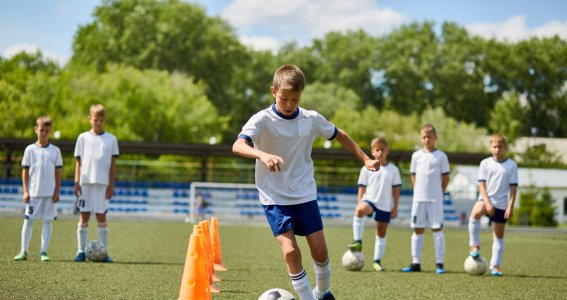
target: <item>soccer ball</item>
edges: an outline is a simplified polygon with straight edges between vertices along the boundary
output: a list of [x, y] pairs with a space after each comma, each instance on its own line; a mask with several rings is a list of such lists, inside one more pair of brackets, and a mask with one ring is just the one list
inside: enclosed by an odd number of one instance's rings
[[483, 275], [487, 270], [488, 265], [486, 259], [482, 256], [480, 256], [476, 259], [470, 256], [469, 256], [465, 259], [464, 264], [464, 269], [468, 274], [473, 275]]
[[365, 259], [363, 253], [359, 251], [354, 251], [348, 250], [343, 254], [341, 262], [342, 262], [342, 266], [347, 270], [352, 271], [359, 271], [363, 268]]
[[86, 245], [85, 252], [86, 258], [90, 260], [90, 261], [99, 262], [104, 260], [104, 259], [107, 255], [107, 251], [105, 245], [101, 242], [97, 240], [93, 240]]
[[273, 288], [264, 292], [258, 299], [259, 300], [295, 300], [296, 298], [289, 292], [283, 289], [279, 288]]

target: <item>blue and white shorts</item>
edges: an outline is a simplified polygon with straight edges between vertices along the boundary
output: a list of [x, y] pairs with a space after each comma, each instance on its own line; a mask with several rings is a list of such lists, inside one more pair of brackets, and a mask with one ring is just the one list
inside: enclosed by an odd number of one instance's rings
[[374, 212], [368, 215], [368, 217], [372, 217], [372, 215], [373, 215], [376, 222], [389, 223], [390, 223], [391, 217], [391, 212], [384, 211], [377, 208], [373, 202], [367, 200], [363, 200], [363, 201], [371, 206]]
[[264, 211], [274, 236], [280, 235], [292, 229], [295, 235], [305, 236], [323, 229], [323, 225], [317, 201], [313, 199], [313, 201], [295, 205], [263, 205]]
[[49, 220], [55, 220], [57, 217], [57, 203], [54, 203], [52, 197], [32, 197], [26, 205], [24, 215], [25, 219], [40, 219], [48, 221]]

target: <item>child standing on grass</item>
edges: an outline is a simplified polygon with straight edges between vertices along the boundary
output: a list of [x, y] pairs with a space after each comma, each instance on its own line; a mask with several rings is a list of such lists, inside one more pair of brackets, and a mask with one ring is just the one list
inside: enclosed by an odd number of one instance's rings
[[[305, 85], [305, 76], [296, 65], [284, 65], [275, 71], [271, 92], [275, 100], [274, 104], [252, 116], [244, 126], [233, 146], [233, 152], [240, 156], [256, 159], [255, 178], [260, 200], [273, 233], [281, 248], [293, 287], [301, 299], [335, 299], [330, 290], [330, 279], [331, 273], [327, 247], [324, 236], [322, 220], [317, 202], [317, 191], [314, 176], [314, 168], [311, 156], [312, 145], [315, 138], [320, 137], [331, 140], [336, 138], [344, 147], [352, 153], [371, 171], [377, 171], [380, 167], [379, 161], [370, 159], [345, 132], [337, 128], [317, 112], [300, 108], [299, 104]], [[303, 267], [301, 254], [295, 235], [305, 236], [312, 256], [317, 286], [312, 290], [306, 273]]]
[[443, 198], [449, 179], [450, 168], [448, 159], [446, 154], [435, 147], [437, 136], [434, 126], [430, 124], [425, 124], [420, 131], [420, 138], [423, 145], [423, 148], [414, 152], [411, 159], [410, 169], [412, 182], [414, 186], [410, 225], [414, 230], [411, 240], [412, 264], [408, 267], [403, 268], [401, 272], [417, 272], [421, 271], [421, 261], [423, 241], [423, 236], [426, 227], [432, 228], [434, 240], [434, 245], [436, 257], [436, 273], [441, 274], [445, 273], [444, 265], [445, 245], [445, 238], [442, 230], [444, 214], [443, 207]]
[[[105, 109], [101, 104], [91, 105], [88, 119], [92, 129], [80, 134], [77, 140], [74, 154], [76, 158], [75, 181], [75, 195], [80, 198], [77, 205], [80, 215], [77, 232], [78, 244], [78, 251], [74, 261], [79, 262], [86, 261], [85, 251], [88, 235], [88, 222], [92, 211], [95, 213], [98, 224], [98, 239], [108, 248], [108, 230], [106, 220], [106, 215], [109, 201], [113, 194], [116, 169], [116, 158], [119, 154], [118, 143], [115, 136], [103, 130], [106, 118]], [[103, 262], [113, 262], [108, 255]]]
[[59, 197], [61, 182], [61, 169], [63, 165], [60, 150], [57, 146], [49, 143], [49, 137], [52, 126], [52, 120], [47, 116], [41, 116], [37, 118], [34, 130], [38, 138], [36, 142], [26, 147], [22, 161], [22, 173], [23, 199], [25, 206], [24, 220], [22, 231], [21, 252], [13, 258], [16, 261], [23, 261], [27, 259], [29, 243], [32, 235], [33, 224], [36, 219], [43, 219], [41, 238], [41, 246], [40, 259], [45, 262], [50, 260], [47, 253], [52, 232], [52, 221], [56, 219], [57, 213], [57, 204]]
[[384, 271], [381, 261], [384, 255], [386, 244], [386, 234], [390, 220], [397, 217], [399, 197], [402, 182], [399, 170], [396, 166], [388, 162], [388, 155], [389, 153], [388, 144], [385, 138], [381, 137], [371, 140], [371, 153], [376, 160], [380, 161], [381, 166], [379, 172], [373, 172], [362, 166], [358, 181], [358, 202], [353, 219], [353, 230], [354, 242], [348, 246], [351, 251], [361, 251], [364, 225], [364, 217], [373, 215], [376, 222], [376, 232], [373, 269], [377, 271]]
[[512, 160], [506, 158], [505, 154], [507, 147], [505, 136], [496, 133], [491, 136], [489, 148], [492, 156], [483, 160], [480, 164], [478, 177], [480, 194], [479, 199], [473, 206], [469, 220], [470, 254], [475, 259], [480, 256], [480, 218], [484, 215], [488, 215], [494, 225], [493, 232], [492, 258], [490, 264], [490, 271], [493, 276], [502, 276], [501, 268], [502, 257], [504, 249], [504, 231], [507, 220], [512, 217], [518, 183], [517, 164]]

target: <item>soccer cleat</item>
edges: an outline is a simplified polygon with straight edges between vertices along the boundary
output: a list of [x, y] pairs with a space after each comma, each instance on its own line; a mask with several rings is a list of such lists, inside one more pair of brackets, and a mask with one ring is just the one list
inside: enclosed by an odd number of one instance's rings
[[437, 263], [436, 266], [436, 274], [444, 274], [445, 272], [444, 265], [441, 263]]
[[351, 244], [347, 245], [348, 248], [352, 251], [361, 251], [362, 249], [362, 242], [360, 241], [355, 241]]
[[111, 263], [113, 262], [111, 258], [107, 255], [101, 262], [106, 263]]
[[328, 291], [321, 296], [319, 297], [316, 292], [314, 287], [314, 289], [312, 291], [313, 297], [318, 300], [335, 300], [335, 298], [331, 292], [329, 291]]
[[476, 246], [474, 247], [472, 247], [470, 252], [470, 256], [474, 258], [474, 259], [478, 259], [480, 255], [480, 247]]
[[14, 257], [15, 262], [16, 261], [23, 261], [27, 260], [27, 252], [25, 251], [23, 251], [19, 253]]
[[40, 255], [40, 259], [42, 262], [46, 262], [50, 261], [50, 259], [46, 252], [41, 252]]
[[402, 272], [420, 272], [421, 270], [420, 264], [413, 263], [408, 267], [406, 267], [402, 269]]
[[385, 270], [381, 265], [380, 261], [375, 261], [373, 264], [373, 269], [376, 271], [383, 271]]
[[78, 252], [75, 258], [74, 259], [75, 262], [82, 262], [86, 261], [86, 256], [84, 252]]
[[503, 273], [499, 270], [492, 268], [490, 270], [491, 275], [497, 277], [503, 276]]

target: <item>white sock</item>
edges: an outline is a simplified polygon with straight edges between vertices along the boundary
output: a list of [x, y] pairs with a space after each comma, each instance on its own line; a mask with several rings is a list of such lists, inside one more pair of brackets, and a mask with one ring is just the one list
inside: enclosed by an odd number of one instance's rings
[[481, 225], [480, 220], [477, 220], [472, 217], [469, 220], [468, 228], [469, 230], [469, 246], [471, 247], [476, 246], [480, 246], [480, 233]]
[[22, 237], [21, 246], [21, 250], [23, 253], [23, 251], [27, 252], [32, 235], [32, 232], [34, 220], [32, 219], [24, 219], [24, 224], [23, 222], [21, 237]]
[[331, 270], [330, 265], [328, 257], [324, 263], [320, 263], [313, 261], [315, 277], [316, 277], [316, 291], [319, 296], [329, 291], [330, 286]]
[[84, 224], [80, 223], [78, 225], [77, 235], [78, 239], [78, 252], [83, 252], [86, 247], [88, 236], [88, 223]]
[[383, 257], [385, 252], [386, 242], [386, 237], [382, 238], [377, 235], [376, 234], [375, 243], [374, 260], [381, 260]]
[[491, 261], [490, 263], [491, 267], [496, 266], [501, 266], [502, 259], [504, 248], [504, 239], [499, 239], [495, 237], [493, 237], [492, 256]]
[[364, 217], [360, 217], [354, 216], [353, 219], [353, 233], [354, 241], [362, 241], [364, 226]]
[[418, 235], [414, 232], [412, 235], [411, 242], [412, 259], [413, 259], [412, 263], [419, 264], [420, 264], [422, 252], [423, 242], [423, 234]]
[[98, 226], [98, 240], [104, 244], [107, 249], [108, 249], [108, 243], [107, 245], [108, 239], [108, 231], [107, 224], [105, 223], [99, 223]]
[[309, 280], [306, 273], [304, 269], [302, 269], [299, 273], [295, 274], [289, 274], [293, 286], [298, 295], [301, 300], [315, 300], [312, 294], [310, 285]]
[[436, 264], [443, 264], [444, 262], [445, 248], [445, 239], [443, 231], [436, 231], [438, 232], [433, 232], [434, 243], [436, 256]]
[[43, 252], [47, 253], [52, 233], [52, 221], [50, 220], [44, 220], [42, 225], [41, 244], [41, 252]]

